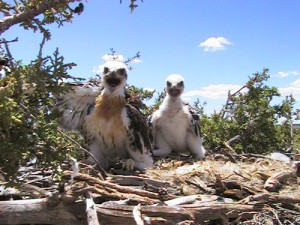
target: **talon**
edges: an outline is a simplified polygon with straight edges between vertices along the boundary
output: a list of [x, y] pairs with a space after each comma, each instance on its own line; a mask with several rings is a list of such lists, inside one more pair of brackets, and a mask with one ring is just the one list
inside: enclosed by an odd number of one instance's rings
[[123, 163], [122, 168], [123, 169], [124, 169], [128, 171], [133, 171], [135, 167], [135, 163], [133, 159], [128, 159]]

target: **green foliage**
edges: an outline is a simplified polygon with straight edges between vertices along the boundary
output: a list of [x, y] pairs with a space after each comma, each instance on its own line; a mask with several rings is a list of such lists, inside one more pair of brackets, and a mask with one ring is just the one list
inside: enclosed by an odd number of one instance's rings
[[213, 114], [209, 116], [204, 114], [200, 118], [200, 125], [204, 140], [205, 140], [204, 144], [208, 150], [213, 150], [218, 148], [223, 142], [228, 140], [238, 134], [238, 127], [236, 122], [232, 120], [224, 120], [219, 113], [213, 113]]
[[[166, 93], [164, 90], [163, 92], [159, 92], [158, 91], [157, 96], [154, 101], [153, 105], [148, 106], [146, 110], [144, 111], [146, 111], [146, 115], [151, 115], [156, 109], [157, 111], [159, 107], [163, 100], [166, 95]], [[153, 94], [154, 96], [154, 93]]]
[[1, 169], [7, 180], [14, 181], [19, 167], [23, 165], [30, 159], [36, 157], [38, 165], [45, 167], [51, 166], [53, 169], [57, 169], [60, 163], [68, 158], [73, 148], [70, 142], [66, 137], [62, 135], [58, 127], [57, 116], [57, 112], [52, 109], [55, 102], [54, 96], [69, 90], [60, 82], [65, 78], [73, 78], [68, 75], [67, 71], [76, 65], [72, 63], [64, 63], [64, 59], [57, 50], [53, 56], [48, 56], [43, 59], [39, 59], [27, 65], [22, 66], [17, 62], [10, 73], [6, 74], [0, 81], [0, 153]]
[[[22, 22], [18, 21], [17, 16], [11, 19], [12, 22], [10, 26], [19, 23], [24, 29], [28, 30], [30, 29], [35, 32], [40, 31], [48, 41], [50, 39], [51, 35], [50, 31], [47, 29], [47, 25], [55, 23], [62, 27], [65, 22], [71, 22], [75, 14], [81, 14], [84, 8], [83, 4], [79, 3], [74, 9], [70, 6], [72, 2], [73, 3], [82, 1], [80, 0], [74, 0], [56, 1], [52, 0], [47, 1], [41, 0], [29, 0], [25, 1], [21, 0], [15, 0], [13, 4], [9, 1], [5, 2], [0, 0], [0, 11], [4, 13], [5, 16], [10, 16], [16, 14], [22, 15]], [[4, 30], [0, 29], [1, 34]], [[34, 14], [36, 16], [33, 18]], [[16, 22], [14, 21], [16, 18]]]
[[[19, 61], [17, 63], [9, 50], [9, 44], [18, 40], [8, 41], [4, 39], [0, 40], [0, 54], [1, 58], [6, 59], [7, 66], [10, 68], [11, 72], [6, 71], [5, 77], [0, 77], [0, 159], [1, 163], [0, 166], [1, 174], [5, 176], [6, 180], [14, 182], [18, 174], [19, 168], [24, 165], [32, 158], [37, 159], [37, 165], [42, 168], [51, 167], [55, 172], [59, 167], [59, 165], [71, 155], [78, 154], [77, 150], [81, 147], [74, 144], [70, 137], [80, 141], [80, 138], [75, 134], [70, 134], [66, 135], [63, 131], [59, 129], [57, 120], [58, 114], [53, 108], [55, 101], [54, 96], [61, 94], [68, 91], [68, 87], [64, 87], [62, 79], [75, 79], [67, 73], [76, 64], [72, 63], [65, 63], [62, 55], [61, 57], [57, 49], [52, 56], [42, 57], [42, 50], [46, 40], [50, 40], [51, 34], [47, 27], [49, 25], [55, 23], [61, 26], [66, 22], [70, 22], [75, 14], [81, 14], [83, 10], [83, 4], [79, 3], [73, 10], [71, 3], [80, 2], [81, 0], [52, 1], [32, 0], [26, 1], [0, 1], [0, 11], [4, 14], [3, 22], [8, 18], [12, 18], [7, 22], [8, 28], [18, 23], [25, 29], [32, 29], [34, 32], [39, 31], [43, 34], [43, 40], [41, 44], [37, 59], [32, 61], [29, 65], [24, 65]], [[0, 28], [0, 33], [4, 32], [7, 28], [4, 26]]]
[[155, 91], [154, 90], [152, 91], [146, 90], [148, 89], [139, 88], [133, 85], [129, 85], [126, 90], [127, 98], [127, 102], [134, 106], [143, 112], [145, 116], [147, 116], [151, 114], [148, 107], [144, 103], [144, 101], [146, 101], [152, 98]]
[[[224, 107], [224, 110], [219, 113], [214, 113], [209, 117], [204, 114], [201, 118], [202, 131], [205, 135], [206, 144], [208, 149], [216, 149], [221, 146], [225, 142], [238, 135], [239, 139], [230, 145], [238, 152], [253, 153], [265, 153], [284, 150], [291, 148], [293, 137], [291, 134], [292, 115], [293, 107], [295, 100], [291, 97], [286, 99], [280, 104], [272, 104], [273, 98], [280, 96], [278, 89], [274, 87], [270, 87], [265, 84], [269, 77], [267, 68], [261, 73], [255, 73], [249, 80], [244, 87], [247, 91], [243, 92], [238, 92], [230, 96], [231, 107], [228, 108]], [[281, 125], [279, 120], [285, 121]], [[230, 115], [225, 117], [226, 113]]]

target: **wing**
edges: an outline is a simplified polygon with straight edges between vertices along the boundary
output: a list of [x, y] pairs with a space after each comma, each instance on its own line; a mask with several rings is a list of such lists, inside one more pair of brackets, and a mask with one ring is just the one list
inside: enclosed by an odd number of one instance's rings
[[152, 150], [151, 146], [149, 129], [146, 122], [146, 119], [142, 113], [135, 107], [129, 104], [126, 105], [127, 115], [129, 119], [129, 131], [133, 137], [133, 139], [131, 142], [131, 146], [133, 146], [135, 150], [139, 150], [142, 154], [148, 153]]
[[56, 108], [62, 113], [60, 120], [61, 126], [69, 130], [80, 130], [82, 126], [85, 117], [90, 114], [93, 109], [95, 105], [95, 101], [96, 97], [100, 94], [103, 88], [102, 85], [90, 82], [86, 83], [68, 83], [71, 87], [71, 91], [62, 95], [57, 98], [57, 104]]
[[195, 110], [193, 107], [188, 104], [183, 107], [185, 107], [185, 111], [188, 115], [189, 119], [189, 127], [192, 132], [197, 136], [200, 137], [202, 136], [201, 131], [201, 129], [199, 123], [199, 115]]

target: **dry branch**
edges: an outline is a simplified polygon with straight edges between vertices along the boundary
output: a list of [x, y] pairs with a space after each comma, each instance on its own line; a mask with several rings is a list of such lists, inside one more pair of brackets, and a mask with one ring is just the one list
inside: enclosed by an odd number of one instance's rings
[[79, 225], [84, 223], [82, 222], [86, 220], [84, 212], [84, 204], [80, 203], [74, 204], [63, 204], [63, 202], [58, 200], [50, 199], [44, 198], [46, 199], [32, 199], [28, 200], [6, 201], [0, 201], [0, 224], [46, 224], [69, 225]]
[[88, 225], [100, 225], [98, 219], [97, 213], [96, 210], [96, 206], [93, 200], [90, 196], [90, 194], [87, 195], [89, 195], [87, 199], [85, 200], [86, 204], [86, 208], [87, 218]]
[[291, 204], [296, 203], [300, 203], [300, 196], [286, 196], [278, 194], [275, 195], [267, 193], [262, 193], [260, 194], [249, 196], [239, 202], [248, 204], [250, 202], [259, 202], [267, 204], [274, 203], [287, 203]]
[[21, 22], [30, 20], [34, 18], [40, 14], [45, 12], [45, 11], [50, 9], [59, 4], [65, 4], [70, 2], [74, 2], [76, 0], [47, 0], [49, 1], [44, 1], [38, 6], [29, 10], [27, 10], [23, 12], [9, 16], [7, 16], [0, 20], [0, 34], [7, 30], [12, 26]]
[[[174, 196], [167, 196], [169, 195], [162, 196], [157, 193], [150, 192], [145, 190], [133, 189], [135, 188], [121, 186], [107, 181], [103, 181], [85, 174], [79, 173], [75, 178], [75, 180], [80, 181], [84, 181], [88, 183], [90, 187], [89, 188], [100, 194], [104, 195], [104, 197], [126, 199], [130, 196], [133, 198], [133, 196], [141, 197], [140, 199], [144, 198], [146, 200], [143, 202], [147, 202], [151, 204], [158, 202], [154, 200], [166, 199], [170, 199]], [[64, 175], [68, 180], [71, 175], [70, 171], [66, 171]]]
[[[0, 224], [42, 224], [71, 225], [87, 224], [87, 218], [85, 212], [85, 206], [84, 202], [80, 202], [66, 203], [56, 198], [48, 198], [46, 199], [18, 200], [16, 201], [0, 201]], [[152, 224], [161, 224], [162, 221], [167, 221], [167, 224], [176, 224], [183, 221], [190, 220], [197, 224], [207, 220], [220, 219], [222, 215], [226, 215], [227, 218], [235, 218], [241, 215], [245, 218], [250, 217], [254, 212], [258, 212], [264, 210], [268, 210], [268, 207], [262, 204], [215, 203], [209, 203], [205, 202], [190, 206], [175, 207], [167, 206], [141, 206], [139, 210], [141, 213], [141, 217], [145, 222], [152, 221]], [[125, 224], [135, 224], [133, 213], [134, 206], [120, 205], [114, 202], [106, 202], [96, 206], [97, 215], [100, 224]]]
[[281, 183], [290, 178], [297, 178], [298, 168], [299, 168], [299, 164], [298, 162], [294, 164], [294, 166], [293, 171], [278, 173], [280, 174], [276, 174], [267, 179], [264, 186], [265, 189], [271, 192], [277, 191], [282, 185]]

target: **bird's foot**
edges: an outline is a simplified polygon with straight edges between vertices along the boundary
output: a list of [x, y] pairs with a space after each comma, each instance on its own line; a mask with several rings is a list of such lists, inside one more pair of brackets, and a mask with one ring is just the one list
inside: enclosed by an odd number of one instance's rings
[[197, 156], [195, 157], [197, 161], [204, 161], [205, 160], [205, 156], [199, 156], [201, 157]]
[[135, 161], [132, 159], [129, 159], [125, 160], [125, 161], [122, 166], [122, 169], [124, 169], [128, 171], [133, 171], [135, 167]]

